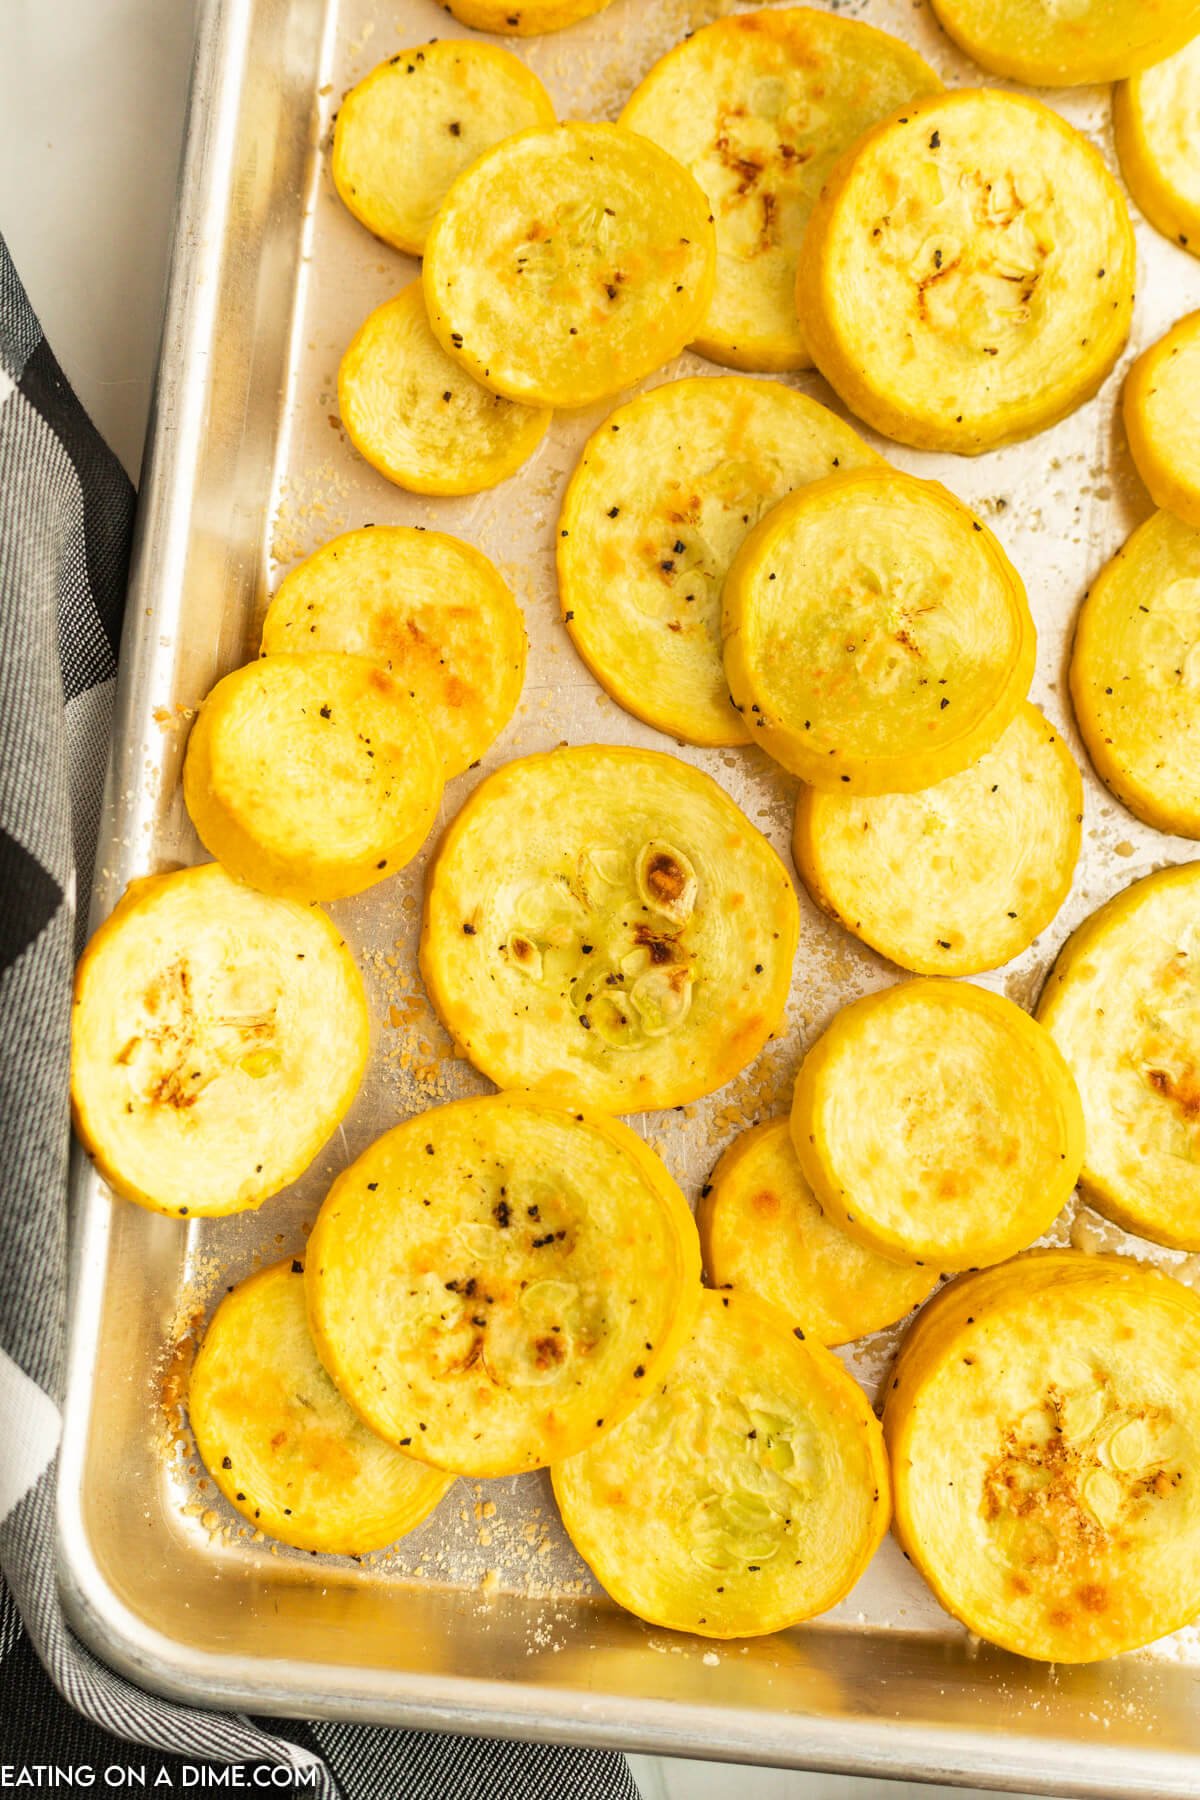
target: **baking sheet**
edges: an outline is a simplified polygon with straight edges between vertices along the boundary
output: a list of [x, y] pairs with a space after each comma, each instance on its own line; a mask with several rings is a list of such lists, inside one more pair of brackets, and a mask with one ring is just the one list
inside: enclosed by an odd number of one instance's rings
[[[516, 718], [479, 765], [447, 786], [441, 823], [454, 816], [475, 783], [512, 757], [563, 743], [629, 743], [673, 751], [718, 779], [787, 861], [796, 782], [758, 750], [678, 747], [610, 701], [574, 653], [560, 620], [552, 566], [557, 505], [582, 443], [615, 403], [561, 416], [518, 476], [487, 494], [455, 500], [409, 497], [368, 467], [350, 447], [336, 413], [338, 358], [368, 310], [406, 285], [418, 265], [372, 239], [339, 204], [327, 168], [331, 124], [341, 93], [385, 56], [435, 37], [470, 36], [431, 0], [211, 0], [206, 15], [160, 403], [126, 645], [121, 728], [96, 905], [102, 916], [129, 876], [202, 856], [177, 792], [178, 763], [194, 707], [221, 673], [254, 655], [265, 600], [289, 567], [334, 534], [369, 522], [433, 526], [472, 541], [499, 565], [523, 606], [531, 651]], [[120, 1478], [151, 1485], [144, 1516], [180, 1568], [259, 1598], [280, 1589], [370, 1593], [385, 1610], [424, 1594], [455, 1613], [439, 1666], [457, 1675], [502, 1617], [504, 1645], [537, 1666], [525, 1727], [551, 1732], [549, 1695], [606, 1606], [558, 1523], [545, 1475], [457, 1484], [430, 1520], [387, 1554], [320, 1561], [265, 1540], [228, 1507], [202, 1473], [178, 1400], [194, 1338], [225, 1287], [264, 1262], [298, 1252], [331, 1178], [383, 1130], [426, 1107], [490, 1086], [454, 1054], [424, 995], [414, 957], [423, 878], [436, 831], [424, 853], [395, 879], [332, 909], [368, 979], [375, 1033], [371, 1068], [350, 1116], [301, 1181], [252, 1215], [178, 1226], [110, 1205], [95, 1178], [80, 1169], [80, 1292], [64, 1470], [64, 1580], [78, 1617], [114, 1659], [137, 1662], [129, 1622], [104, 1597], [118, 1554], [100, 1555], [117, 1484], [97, 1460], [97, 1434], [117, 1425], [102, 1373], [122, 1363], [121, 1430], [139, 1434]], [[1053, 926], [1014, 964], [978, 980], [1029, 1006], [1067, 932], [1124, 884], [1195, 847], [1139, 824], [1093, 778], [1071, 720], [1064, 668], [1072, 621], [1089, 579], [1151, 508], [1114, 415], [1121, 372], [1135, 353], [1200, 301], [1200, 265], [1139, 222], [1140, 289], [1129, 352], [1095, 401], [1032, 441], [973, 460], [914, 452], [862, 433], [899, 466], [943, 481], [991, 524], [1025, 579], [1040, 638], [1032, 697], [1064, 732], [1085, 772], [1084, 850], [1071, 896]], [[983, 1737], [910, 1765], [847, 1724], [824, 1751], [813, 1719], [843, 1713], [816, 1676], [837, 1654], [872, 1687], [886, 1639], [900, 1660], [928, 1654], [954, 1672], [956, 1717], [974, 1651], [888, 1539], [850, 1598], [813, 1625], [752, 1647], [757, 1670], [807, 1668], [801, 1691], [809, 1726], [729, 1746], [714, 1715], [688, 1739], [694, 1750], [865, 1768], [1006, 1776]], [[739, 1078], [701, 1103], [633, 1119], [692, 1200], [736, 1131], [785, 1110], [801, 1053], [845, 1001], [897, 979], [897, 972], [820, 913], [799, 887], [803, 924], [785, 1030]], [[614, 117], [637, 79], [681, 35], [736, 8], [726, 0], [615, 0], [603, 14], [549, 38], [507, 41], [544, 80], [562, 117]], [[1175, 1743], [1134, 1665], [1166, 1666], [1178, 1686], [1200, 1662], [1200, 1635], [1192, 1629], [1119, 1664], [1101, 1739], [1139, 1692], [1123, 1733], [1144, 1747], [1124, 1788], [1110, 1750], [1104, 1777], [1068, 1758], [1054, 1770], [1043, 1748], [1020, 1773], [1020, 1785], [1109, 1794], [1196, 1791], [1200, 1760], [1185, 1787], [1136, 1785], [1137, 1768]], [[739, 1647], [700, 1644], [623, 1621], [634, 1689], [646, 1692], [646, 1657], [685, 1659], [710, 1707], [739, 1694]], [[921, 3], [855, 0], [835, 9], [903, 36], [954, 86], [980, 81]], [[267, 1704], [349, 1711], [371, 1691], [369, 1631], [340, 1646], [360, 1685], [340, 1698], [300, 1656], [283, 1686], [260, 1667], [255, 1692]], [[1147, 1255], [1146, 1245], [1072, 1203], [1047, 1240]], [[1106, 88], [1045, 96], [1085, 132], [1114, 166]], [[555, 1733], [616, 1739], [632, 1717], [615, 1681], [610, 1712], [568, 1708]], [[842, 1352], [851, 1370], [873, 1394], [896, 1346], [896, 1329]], [[1019, 1690], [1041, 1691], [1042, 1674], [1003, 1658], [1015, 1771]], [[687, 354], [642, 385], [721, 370]], [[1200, 1259], [1154, 1250], [1152, 1258], [1196, 1286]], [[674, 1693], [674, 1721], [638, 1741], [665, 1745], [696, 1696]], [[842, 411], [819, 376], [775, 377]], [[423, 1702], [394, 1682], [385, 1716], [413, 1716]], [[881, 1700], [871, 1714], [913, 1724], [917, 1714]], [[178, 1678], [159, 1627], [160, 1686]], [[252, 1639], [224, 1633], [254, 1673]]]

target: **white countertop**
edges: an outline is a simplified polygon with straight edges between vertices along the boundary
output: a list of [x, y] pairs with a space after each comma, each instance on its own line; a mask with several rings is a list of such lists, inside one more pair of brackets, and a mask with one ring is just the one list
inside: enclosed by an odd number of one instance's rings
[[[166, 260], [193, 33], [194, 0], [3, 0], [0, 4], [0, 228], [60, 363], [94, 419], [136, 481], [156, 359]], [[645, 1800], [924, 1800], [977, 1793], [973, 1790], [636, 1757], [630, 1759]]]

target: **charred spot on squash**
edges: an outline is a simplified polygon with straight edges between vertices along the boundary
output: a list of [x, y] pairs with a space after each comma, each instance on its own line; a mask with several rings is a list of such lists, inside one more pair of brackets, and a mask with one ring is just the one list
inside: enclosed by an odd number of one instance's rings
[[1200, 1075], [1191, 1063], [1176, 1076], [1161, 1068], [1146, 1070], [1146, 1078], [1154, 1091], [1170, 1101], [1189, 1122], [1200, 1119]]
[[667, 851], [657, 851], [648, 860], [646, 866], [646, 881], [655, 899], [669, 904], [677, 902], [684, 890], [687, 878], [677, 858]]

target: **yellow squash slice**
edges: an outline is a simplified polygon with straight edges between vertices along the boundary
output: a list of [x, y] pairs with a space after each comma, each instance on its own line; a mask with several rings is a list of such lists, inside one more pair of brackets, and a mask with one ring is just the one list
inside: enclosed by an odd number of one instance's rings
[[517, 36], [537, 35], [561, 29], [604, 9], [611, 0], [442, 0], [447, 10], [461, 22], [476, 29]]
[[1087, 1662], [1135, 1648], [1189, 1623], [1200, 1607], [1200, 1300], [1178, 1281], [1126, 1259], [1064, 1251], [1036, 1253], [952, 1283], [922, 1311], [906, 1338], [889, 1384], [884, 1420], [894, 1485], [896, 1535], [945, 1608], [977, 1635], [1021, 1655], [1053, 1662]]
[[346, 351], [339, 369], [338, 390], [341, 419], [357, 451], [391, 481], [410, 491], [436, 496], [477, 493], [506, 479], [526, 462], [543, 438], [552, 416], [548, 410], [516, 404], [481, 386], [444, 352], [429, 327], [419, 279], [371, 313]]
[[[1145, 351], [1132, 366], [1125, 381], [1123, 412], [1129, 444], [1138, 470], [1156, 503], [1189, 525], [1200, 528], [1200, 339], [1200, 314], [1197, 310], [1179, 321], [1165, 336]], [[1200, 64], [1198, 60], [1196, 160], [1200, 168]], [[1200, 228], [1196, 249], [1200, 255]]]
[[93, 937], [77, 967], [72, 1018], [72, 1106], [76, 1132], [110, 1187], [147, 1208], [176, 1216], [218, 1216], [254, 1207], [298, 1177], [344, 1117], [359, 1086], [368, 1054], [369, 1020], [362, 980], [338, 931], [322, 912], [263, 895], [231, 879], [216, 863], [137, 880]]
[[339, 652], [368, 657], [394, 673], [419, 706], [440, 749], [447, 781], [478, 760], [509, 722], [522, 689], [527, 649], [522, 614], [509, 589], [489, 559], [471, 545], [442, 533], [404, 527], [377, 526], [349, 532], [327, 543], [286, 576], [265, 614], [261, 652]]
[[422, 253], [428, 228], [452, 181], [482, 152], [516, 131], [554, 123], [554, 106], [539, 79], [516, 56], [497, 46], [451, 39], [396, 53], [347, 93], [337, 116], [332, 149], [332, 175], [340, 197], [358, 220], [384, 241], [415, 256]]
[[623, 747], [565, 748], [509, 763], [478, 786], [445, 835], [427, 881], [420, 964], [430, 997], [463, 1054], [501, 1087], [525, 1087], [621, 1113], [674, 1106], [711, 1092], [749, 1063], [782, 1020], [798, 933], [798, 907], [789, 875], [768, 843], [712, 779], [669, 755]]
[[934, 11], [947, 32], [973, 59], [989, 72], [1034, 85], [1058, 87], [1117, 81], [1168, 56], [1200, 29], [1200, 4], [1193, 0], [1040, 0], [933, 0]]
[[1080, 847], [1083, 800], [1080, 773], [1059, 731], [1032, 705], [1025, 701], [993, 748], [967, 769], [917, 793], [870, 796], [802, 789], [797, 805], [794, 845], [796, 865], [814, 899], [855, 935], [900, 966], [917, 973], [959, 976], [1001, 966], [1022, 952], [1054, 917], [1069, 891]]
[[427, 1112], [381, 1137], [334, 1183], [322, 1207], [306, 1253], [309, 1317], [322, 1361], [357, 1412], [388, 1441], [435, 1466], [478, 1477], [516, 1473], [574, 1453], [626, 1415], [659, 1383], [689, 1331], [699, 1297], [700, 1247], [686, 1202], [664, 1167], [639, 1137], [614, 1120], [519, 1093], [466, 1100]]
[[451, 187], [428, 235], [423, 272], [424, 292], [433, 331], [445, 351], [486, 387], [526, 406], [579, 407], [613, 395], [676, 356], [693, 336], [711, 298], [716, 254], [709, 204], [693, 178], [663, 150], [632, 132], [611, 124], [574, 123], [522, 132], [482, 155]]
[[805, 486], [775, 507], [746, 538], [730, 569], [723, 591], [724, 659], [730, 694], [757, 742], [787, 768], [822, 791], [881, 794], [923, 789], [970, 766], [999, 740], [1026, 694], [1034, 667], [1035, 633], [1021, 580], [994, 536], [945, 487], [882, 466], [835, 474]]
[[397, 872], [416, 854], [435, 820], [442, 795], [442, 758], [426, 720], [402, 681], [365, 657], [325, 653], [266, 656], [225, 676], [205, 699], [189, 740], [183, 774], [184, 801], [202, 842], [232, 874], [266, 892], [298, 900], [330, 900], [355, 894]]
[[1070, 668], [1071, 691], [1079, 728], [1098, 773], [1121, 802], [1142, 819], [1162, 830], [1200, 838], [1200, 527], [1188, 525], [1166, 512], [1158, 512], [1138, 528], [1093, 584], [1079, 615]]
[[730, 702], [722, 661], [720, 599], [725, 574], [749, 527], [794, 488], [831, 472], [880, 460], [845, 423], [818, 403], [780, 384], [728, 377], [687, 379], [661, 385], [620, 408], [589, 439], [564, 498], [557, 548], [560, 603], [575, 645], [601, 684], [627, 710], [678, 739], [709, 746], [744, 744], [752, 735]]
[[1195, 255], [1200, 255], [1200, 108], [1200, 7], [1192, 7], [1191, 41], [1117, 87], [1113, 99], [1114, 135], [1122, 171], [1135, 201], [1152, 224], [1166, 236]]
[[918, 54], [900, 40], [863, 23], [802, 7], [745, 13], [719, 20], [681, 42], [651, 69], [622, 112], [620, 123], [660, 144], [693, 174], [708, 197], [717, 223], [717, 266], [715, 294], [692, 347], [703, 355], [738, 369], [779, 371], [811, 366], [794, 301], [797, 250], [812, 206], [838, 154], [908, 98], [939, 91], [942, 83]]
[[260, 1530], [299, 1549], [356, 1556], [386, 1546], [422, 1522], [455, 1480], [406, 1456], [369, 1431], [341, 1396], [319, 1361], [307, 1324], [302, 1261], [284, 1261], [249, 1277], [224, 1298], [213, 1317], [190, 1376], [188, 1415], [206, 1469], [226, 1498]]
[[799, 259], [797, 306], [813, 361], [852, 410], [884, 434], [919, 448], [975, 454], [1041, 431], [1075, 409], [1098, 389], [1125, 343], [1133, 310], [1135, 239], [1123, 196], [1096, 150], [1059, 115], [1030, 97], [991, 90], [959, 90], [909, 104], [840, 158], [812, 213]]
[[1070, 1068], [1049, 1032], [1010, 1001], [983, 988], [926, 978], [876, 992], [844, 1008], [805, 1057], [795, 1087], [790, 1127], [800, 1163], [823, 1210], [852, 1236], [880, 1253], [950, 1271], [996, 1263], [1028, 1246], [1049, 1227], [1073, 1190], [1084, 1156], [1084, 1115]]
[[721, 1160], [703, 1193], [697, 1216], [707, 1276], [714, 1287], [747, 1291], [771, 1303], [803, 1329], [805, 1338], [829, 1345], [844, 1344], [890, 1325], [924, 1301], [937, 1283], [937, 1272], [887, 1258], [859, 1243], [823, 1214], [799, 1165], [786, 1118], [762, 1122], [737, 1138]]
[[890, 1511], [888, 1471], [881, 1430], [864, 1394], [829, 1351], [794, 1332], [787, 1317], [750, 1295], [706, 1292], [688, 1341], [643, 1406], [588, 1450], [552, 1468], [555, 1495], [571, 1540], [613, 1599], [650, 1623], [717, 1639], [771, 1633], [827, 1610], [847, 1594], [862, 1574], [886, 1532]]
[[1191, 1251], [1200, 1250], [1200, 862], [1162, 870], [1130, 885], [1092, 915], [1067, 941], [1044, 988], [1037, 1012], [1073, 1071], [1084, 1106], [1087, 1144], [1080, 1185], [1091, 1204], [1124, 1227], [1156, 1242]]

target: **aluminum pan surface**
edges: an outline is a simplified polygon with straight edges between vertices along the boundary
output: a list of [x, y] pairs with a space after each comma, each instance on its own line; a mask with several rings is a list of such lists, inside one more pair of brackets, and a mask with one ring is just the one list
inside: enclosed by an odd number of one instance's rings
[[[825, 1766], [991, 1779], [1058, 1792], [1185, 1793], [1200, 1785], [1200, 1730], [1190, 1719], [1200, 1653], [1190, 1631], [1137, 1658], [1059, 1678], [966, 1644], [889, 1540], [849, 1600], [814, 1625], [740, 1650], [672, 1638], [611, 1614], [556, 1523], [545, 1477], [457, 1485], [433, 1518], [389, 1556], [322, 1563], [251, 1538], [208, 1487], [162, 1405], [175, 1365], [166, 1353], [233, 1279], [300, 1246], [330, 1177], [383, 1129], [428, 1105], [488, 1086], [449, 1050], [415, 977], [415, 932], [427, 853], [393, 881], [335, 910], [369, 979], [377, 1034], [371, 1072], [349, 1119], [301, 1183], [251, 1216], [178, 1227], [108, 1200], [86, 1167], [78, 1169], [79, 1274], [62, 1499], [65, 1590], [81, 1627], [109, 1657], [173, 1692], [293, 1710], [411, 1718]], [[370, 521], [435, 526], [473, 541], [501, 566], [524, 608], [531, 652], [522, 705], [503, 739], [446, 793], [445, 818], [498, 763], [566, 740], [666, 747], [715, 775], [787, 859], [794, 783], [757, 751], [678, 748], [609, 702], [575, 655], [559, 621], [552, 565], [557, 504], [582, 442], [611, 406], [561, 417], [518, 477], [481, 497], [432, 501], [402, 494], [358, 459], [338, 425], [335, 386], [339, 354], [368, 310], [408, 281], [417, 265], [374, 241], [340, 208], [327, 173], [329, 125], [340, 94], [387, 53], [461, 31], [431, 0], [211, 0], [206, 8], [155, 426], [123, 662], [119, 740], [96, 903], [101, 916], [130, 876], [200, 854], [176, 791], [188, 716], [218, 675], [254, 654], [264, 601], [288, 566], [338, 531]], [[1114, 417], [1119, 375], [1087, 407], [1029, 443], [973, 460], [920, 454], [873, 439], [900, 466], [943, 480], [992, 523], [1026, 580], [1040, 635], [1033, 697], [1064, 730], [1086, 772], [1085, 850], [1072, 895], [1054, 925], [1014, 964], [983, 981], [1029, 1004], [1066, 933], [1121, 885], [1194, 847], [1141, 826], [1091, 776], [1066, 705], [1065, 648], [1088, 579], [1150, 509]], [[818, 913], [801, 890], [802, 936], [785, 1033], [734, 1084], [693, 1107], [634, 1120], [692, 1197], [739, 1126], [783, 1109], [800, 1052], [844, 1001], [896, 978], [895, 971]], [[683, 33], [734, 8], [724, 0], [615, 0], [606, 12], [562, 34], [510, 43], [545, 80], [562, 116], [613, 117], [636, 79]], [[1200, 300], [1200, 266], [1139, 223], [1140, 293], [1129, 357]], [[920, 5], [867, 0], [841, 8], [912, 41], [952, 85], [980, 80]], [[1050, 97], [1112, 157], [1106, 89]], [[1089, 1249], [1134, 1244], [1083, 1208], [1066, 1212], [1053, 1236]], [[846, 1358], [873, 1389], [895, 1343], [886, 1332]], [[644, 384], [718, 369], [688, 355]], [[1200, 1260], [1154, 1253], [1190, 1281]], [[816, 375], [782, 378], [829, 403]], [[1080, 1753], [1090, 1738], [1107, 1746], [1102, 1767]]]

